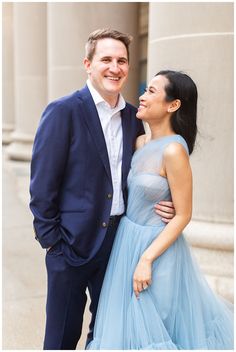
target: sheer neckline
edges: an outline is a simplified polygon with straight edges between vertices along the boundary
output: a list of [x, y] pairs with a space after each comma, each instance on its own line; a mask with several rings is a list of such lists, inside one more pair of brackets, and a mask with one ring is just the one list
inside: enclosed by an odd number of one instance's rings
[[167, 138], [173, 137], [180, 136], [179, 134], [172, 134], [170, 135], [166, 135], [162, 136], [152, 139], [151, 139], [144, 144], [143, 146], [145, 146], [145, 145], [155, 141], [157, 141]]
[[177, 134], [171, 134], [173, 135], [169, 135], [163, 136], [153, 139], [150, 140], [141, 147], [135, 150], [133, 155], [137, 154], [140, 151], [144, 149], [146, 149], [147, 146], [154, 143], [155, 141], [156, 143], [161, 141], [165, 139], [176, 137], [179, 137], [184, 138], [181, 135]]

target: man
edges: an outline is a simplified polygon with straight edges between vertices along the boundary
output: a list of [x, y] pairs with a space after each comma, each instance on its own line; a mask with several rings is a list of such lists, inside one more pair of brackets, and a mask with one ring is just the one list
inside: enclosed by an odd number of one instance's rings
[[[128, 76], [130, 36], [114, 30], [104, 29], [91, 33], [86, 46], [86, 57], [83, 62], [89, 78], [85, 87], [79, 91], [51, 103], [44, 112], [35, 138], [31, 168], [31, 201], [30, 206], [34, 216], [35, 235], [42, 247], [47, 249], [46, 262], [48, 276], [47, 315], [44, 349], [75, 349], [81, 334], [84, 310], [87, 298], [86, 289], [88, 288], [91, 300], [90, 309], [92, 316], [87, 343], [92, 339], [93, 329], [99, 296], [106, 268], [119, 220], [124, 212], [127, 199], [126, 182], [136, 138], [145, 132], [141, 123], [136, 118], [136, 109], [124, 101], [120, 92]], [[172, 208], [167, 207], [167, 211], [172, 212]], [[165, 213], [166, 207], [160, 207]], [[173, 217], [170, 213], [165, 217]]]

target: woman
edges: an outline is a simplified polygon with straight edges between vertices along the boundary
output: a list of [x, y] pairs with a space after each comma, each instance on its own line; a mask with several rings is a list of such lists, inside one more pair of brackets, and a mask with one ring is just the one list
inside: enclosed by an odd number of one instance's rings
[[[136, 116], [149, 124], [151, 134], [140, 136], [137, 140], [137, 149], [133, 157], [128, 180], [128, 188], [129, 194], [127, 211], [120, 223], [102, 288], [96, 320], [93, 341], [88, 345], [87, 349], [229, 349], [233, 349], [233, 318], [231, 310], [214, 295], [191, 256], [188, 245], [181, 233], [190, 220], [192, 209], [192, 178], [189, 157], [193, 150], [196, 136], [197, 89], [192, 79], [185, 74], [173, 71], [161, 71], [151, 81], [144, 95], [140, 96], [140, 105]], [[161, 200], [173, 200], [176, 212], [173, 219], [166, 225], [153, 211], [154, 202]]]

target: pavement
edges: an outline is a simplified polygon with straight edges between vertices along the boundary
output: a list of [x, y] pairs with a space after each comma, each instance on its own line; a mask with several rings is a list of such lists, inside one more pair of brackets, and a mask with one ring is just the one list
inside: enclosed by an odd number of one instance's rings
[[[2, 263], [3, 268], [2, 299], [2, 349], [7, 350], [42, 350], [45, 321], [46, 285], [45, 250], [43, 250], [35, 239], [32, 226], [32, 216], [28, 208], [29, 198], [29, 170], [30, 166], [28, 162], [12, 161], [7, 159], [6, 155], [5, 146], [3, 150], [2, 164], [3, 168], [2, 175], [2, 189], [3, 199], [2, 203], [3, 215]], [[84, 318], [84, 323], [82, 336], [77, 346], [79, 350], [84, 349], [90, 316], [88, 309], [89, 299]]]

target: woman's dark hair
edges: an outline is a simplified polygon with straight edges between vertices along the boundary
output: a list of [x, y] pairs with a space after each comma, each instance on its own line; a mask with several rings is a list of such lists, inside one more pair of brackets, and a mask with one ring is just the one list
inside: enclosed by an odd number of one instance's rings
[[197, 99], [198, 95], [196, 86], [192, 79], [186, 74], [181, 72], [168, 70], [162, 70], [156, 74], [156, 76], [160, 75], [164, 76], [168, 79], [169, 83], [165, 87], [166, 97], [166, 101], [172, 101], [178, 98], [181, 102], [181, 105], [179, 109], [171, 115], [171, 126], [175, 133], [181, 135], [185, 140], [188, 146], [189, 150], [189, 154], [191, 154], [193, 150], [195, 142], [197, 131], [196, 118], [197, 120]]

